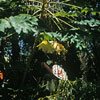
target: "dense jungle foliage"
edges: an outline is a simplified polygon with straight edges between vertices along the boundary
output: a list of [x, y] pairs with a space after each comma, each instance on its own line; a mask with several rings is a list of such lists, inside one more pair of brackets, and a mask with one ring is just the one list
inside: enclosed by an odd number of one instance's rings
[[[100, 1], [98, 0], [0, 0], [0, 100], [100, 100], [100, 94], [99, 96], [100, 90]], [[55, 64], [61, 65], [66, 72], [68, 79], [66, 80], [61, 80], [52, 74], [49, 69], [46, 69], [47, 64], [51, 68]]]

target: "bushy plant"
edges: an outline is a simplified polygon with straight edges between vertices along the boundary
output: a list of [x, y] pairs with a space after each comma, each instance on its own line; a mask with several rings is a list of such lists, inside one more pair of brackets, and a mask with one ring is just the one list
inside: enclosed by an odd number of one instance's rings
[[72, 81], [66, 80], [68, 81], [60, 80], [57, 88], [57, 89], [52, 95], [44, 97], [45, 98], [40, 98], [37, 100], [99, 100], [99, 96], [97, 96], [97, 95], [96, 91], [97, 93], [97, 88], [100, 89], [100, 85], [95, 85], [98, 84], [93, 82], [89, 82], [79, 79], [74, 80], [76, 81]]

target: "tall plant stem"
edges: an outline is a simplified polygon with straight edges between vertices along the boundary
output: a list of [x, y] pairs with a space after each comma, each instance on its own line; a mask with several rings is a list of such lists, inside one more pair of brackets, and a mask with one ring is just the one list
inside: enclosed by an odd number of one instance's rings
[[[20, 88], [22, 88], [24, 84], [25, 79], [28, 72], [29, 71], [31, 62], [35, 53], [37, 42], [38, 38], [40, 34], [40, 31], [37, 36], [36, 35], [35, 40], [33, 46], [31, 55], [27, 58], [26, 68], [24, 73], [23, 77]], [[35, 76], [34, 79], [36, 80]]]

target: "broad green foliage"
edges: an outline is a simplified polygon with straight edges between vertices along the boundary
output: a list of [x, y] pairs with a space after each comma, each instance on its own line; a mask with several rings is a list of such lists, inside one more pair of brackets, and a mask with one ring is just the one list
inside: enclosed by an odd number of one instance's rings
[[[41, 43], [36, 47], [40, 48], [38, 49], [41, 50], [45, 53], [51, 53], [52, 54], [56, 52], [58, 55], [63, 54], [65, 54], [67, 51], [63, 45], [60, 43], [56, 41], [64, 42], [65, 41], [60, 41], [61, 37], [62, 39], [61, 35], [60, 37], [61, 33], [59, 35], [56, 31], [55, 33], [53, 32], [44, 32], [40, 34], [40, 39]], [[57, 38], [57, 36], [58, 36], [58, 37]], [[67, 44], [66, 43], [66, 45], [67, 45]], [[62, 52], [62, 53], [61, 54], [61, 52]], [[60, 38], [60, 39], [59, 39], [59, 38]]]
[[82, 40], [82, 37], [77, 33], [73, 34], [75, 35], [67, 35], [67, 38], [66, 39], [70, 41], [70, 44], [75, 44], [76, 45], [76, 49], [77, 48], [80, 50], [88, 48], [87, 47], [84, 42], [85, 42], [83, 38]]
[[5, 29], [10, 28], [11, 28], [11, 27], [10, 23], [6, 20], [4, 18], [1, 22], [0, 26], [0, 30], [1, 32], [5, 32]]
[[51, 44], [47, 41], [45, 40], [43, 41], [36, 47], [40, 48], [38, 49], [41, 50], [45, 53], [51, 53], [51, 54], [55, 51], [54, 48], [52, 48]]
[[23, 33], [33, 32], [37, 32], [36, 29], [37, 24], [38, 25], [37, 21], [39, 20], [35, 17], [30, 15], [24, 14], [23, 14], [16, 16], [12, 16], [8, 18], [4, 19], [1, 20], [0, 27], [0, 31], [5, 33], [7, 31], [5, 30], [10, 30], [14, 28], [15, 32], [19, 34], [22, 32]]
[[[99, 100], [99, 95], [100, 85], [94, 82], [87, 82], [87, 81], [99, 80], [100, 76], [100, 67], [99, 69], [100, 63], [100, 56], [99, 58], [100, 52], [100, 20], [99, 22], [100, 16], [100, 3], [98, 3], [98, 8], [96, 8], [91, 5], [89, 0], [80, 0], [82, 1], [74, 0], [51, 0], [53, 1], [47, 0], [0, 0], [0, 58], [0, 68], [3, 67], [4, 79], [2, 83], [0, 81], [0, 99], [6, 100], [39, 100], [55, 100]], [[58, 63], [64, 67], [68, 73], [68, 78], [75, 81], [69, 81], [71, 80], [65, 81], [61, 80], [57, 83], [52, 85], [52, 84], [47, 83], [51, 86], [51, 90], [47, 89], [47, 85], [46, 83], [51, 81], [53, 77], [48, 77], [45, 79], [46, 73], [48, 74], [47, 70], [43, 69], [41, 65], [42, 61], [46, 63], [51, 67], [54, 63]], [[77, 77], [81, 78], [79, 79], [73, 80]], [[92, 1], [90, 2], [96, 2], [96, 0]], [[98, 95], [96, 93], [98, 89]], [[78, 73], [80, 75], [75, 75]]]
[[[78, 17], [78, 13], [75, 11], [69, 11], [68, 13], [63, 11], [64, 12], [58, 12], [54, 14], [57, 18], [57, 16], [61, 17], [64, 17], [70, 20], [71, 20], [70, 17], [75, 18], [73, 17]], [[72, 19], [72, 21], [73, 21], [73, 20]]]
[[83, 80], [78, 80], [78, 79], [74, 81], [71, 81], [67, 80], [69, 81], [60, 80], [56, 91], [55, 91], [53, 95], [47, 96], [42, 98], [42, 97], [37, 100], [77, 100], [75, 99], [80, 100], [93, 100], [94, 99], [99, 100], [99, 99], [96, 94], [96, 89], [99, 87], [97, 86], [93, 83], [91, 82], [87, 82]]
[[22, 12], [23, 2], [22, 0], [1, 0], [0, 3], [0, 18], [8, 17], [17, 15], [21, 13]]
[[86, 7], [83, 9], [82, 9], [81, 13], [84, 13], [86, 15], [89, 13], [93, 15], [99, 14], [100, 16], [100, 12], [95, 10], [91, 7], [92, 8]]
[[49, 41], [49, 42], [45, 40], [43, 41], [37, 46], [39, 49], [39, 50], [43, 49], [41, 50], [45, 53], [49, 53], [53, 54], [55, 52], [59, 55], [60, 55], [62, 51], [62, 54], [65, 54], [67, 51], [62, 44], [61, 44], [56, 41]]
[[50, 41], [56, 40], [57, 39], [53, 36], [57, 33], [55, 32], [44, 32], [40, 34], [40, 39], [41, 41], [45, 40]]
[[0, 0], [0, 2], [6, 2], [6, 0]]
[[89, 25], [91, 27], [95, 27], [100, 25], [100, 21], [95, 19], [92, 19], [88, 20], [82, 20], [79, 22], [77, 21], [73, 22], [79, 25]]
[[[77, 28], [73, 28], [73, 29], [64, 35], [61, 34], [63, 33], [57, 32], [53, 33], [53, 32], [42, 33], [41, 36], [40, 40], [41, 38], [42, 41], [45, 40], [49, 41], [47, 40], [52, 41], [57, 40], [61, 42], [66, 43], [65, 45], [68, 46], [70, 42], [70, 44], [74, 44], [77, 46], [75, 47], [79, 49], [80, 50], [88, 48], [87, 47], [85, 43], [83, 42], [85, 42], [81, 35], [74, 31], [76, 30], [80, 30]], [[71, 32], [75, 32], [75, 34], [71, 34]]]

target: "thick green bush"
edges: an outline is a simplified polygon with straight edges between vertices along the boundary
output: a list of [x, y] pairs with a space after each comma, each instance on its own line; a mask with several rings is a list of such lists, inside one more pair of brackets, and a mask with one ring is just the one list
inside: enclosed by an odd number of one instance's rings
[[83, 80], [77, 79], [75, 81], [71, 81], [67, 80], [68, 81], [60, 80], [56, 91], [54, 91], [54, 93], [52, 95], [44, 97], [45, 98], [40, 98], [37, 100], [99, 100], [99, 96], [97, 92], [97, 88], [99, 92], [100, 88], [100, 85], [95, 85], [98, 83], [92, 82], [88, 82]]

